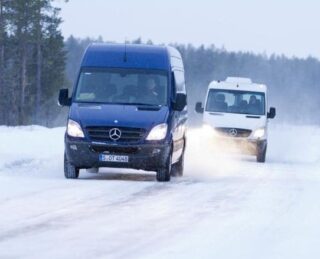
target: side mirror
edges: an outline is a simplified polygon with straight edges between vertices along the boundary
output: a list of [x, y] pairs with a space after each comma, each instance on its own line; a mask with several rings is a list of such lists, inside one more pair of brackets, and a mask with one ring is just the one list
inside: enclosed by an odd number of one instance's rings
[[202, 103], [201, 102], [197, 102], [195, 106], [195, 111], [198, 113], [202, 114], [204, 112], [204, 108], [202, 107]]
[[267, 118], [271, 119], [275, 118], [276, 114], [276, 108], [272, 107], [270, 107], [270, 109], [268, 113], [267, 114]]
[[61, 106], [70, 106], [71, 104], [71, 98], [67, 97], [69, 96], [69, 92], [68, 89], [60, 89], [59, 93], [58, 104]]
[[175, 102], [173, 104], [173, 109], [177, 111], [183, 111], [185, 107], [187, 104], [187, 98], [186, 94], [181, 93], [177, 93]]

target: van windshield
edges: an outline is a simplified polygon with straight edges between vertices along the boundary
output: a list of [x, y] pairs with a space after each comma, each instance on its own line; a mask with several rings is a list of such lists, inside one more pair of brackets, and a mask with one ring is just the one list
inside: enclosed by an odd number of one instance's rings
[[261, 92], [242, 91], [230, 90], [211, 89], [209, 92], [206, 107], [206, 111], [212, 112], [235, 113], [241, 114], [264, 115], [265, 113], [265, 94]]
[[167, 104], [168, 86], [168, 75], [166, 71], [133, 69], [89, 69], [81, 71], [75, 96], [75, 102], [97, 103], [120, 104], [163, 106]]

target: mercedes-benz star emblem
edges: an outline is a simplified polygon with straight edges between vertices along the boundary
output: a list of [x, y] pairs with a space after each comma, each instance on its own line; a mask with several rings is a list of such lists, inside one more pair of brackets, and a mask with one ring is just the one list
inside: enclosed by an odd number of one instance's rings
[[110, 139], [111, 139], [115, 141], [120, 139], [121, 135], [121, 131], [117, 128], [113, 128], [109, 131], [109, 135]]
[[236, 129], [233, 128], [229, 130], [229, 135], [233, 137], [237, 136], [237, 132], [238, 133]]

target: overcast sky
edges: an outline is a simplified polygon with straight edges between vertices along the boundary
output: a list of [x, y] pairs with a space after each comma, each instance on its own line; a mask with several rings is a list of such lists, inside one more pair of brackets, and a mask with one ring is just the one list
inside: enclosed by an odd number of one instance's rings
[[55, 0], [62, 9], [61, 15], [64, 21], [61, 27], [65, 37], [72, 35], [79, 37], [97, 37], [101, 35], [104, 40], [122, 42], [140, 37], [145, 41], [150, 39], [155, 43], [191, 43], [197, 46], [201, 44], [209, 45], [213, 44], [219, 47], [223, 46], [229, 50], [240, 50], [271, 54], [271, 53], [284, 54], [291, 56], [305, 57], [311, 55], [320, 58], [320, 0], [163, 0], [157, 1], [153, 0], [70, 0], [67, 4], [60, 0]]

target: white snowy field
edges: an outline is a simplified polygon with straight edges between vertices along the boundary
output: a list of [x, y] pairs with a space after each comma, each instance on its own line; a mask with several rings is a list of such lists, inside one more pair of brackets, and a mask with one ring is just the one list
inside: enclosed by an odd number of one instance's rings
[[158, 258], [243, 258], [248, 259], [267, 258], [278, 259], [289, 258], [320, 258], [320, 128], [279, 125], [270, 127], [267, 161], [264, 165], [256, 163], [254, 157], [217, 153], [206, 148], [199, 139], [199, 130], [190, 130], [187, 154], [185, 176], [181, 178], [175, 178], [169, 183], [156, 183], [154, 174], [141, 171], [106, 169], [98, 175], [81, 172], [79, 180], [65, 180], [63, 174], [63, 128], [49, 129], [38, 127], [0, 127], [0, 258]]

